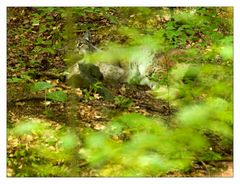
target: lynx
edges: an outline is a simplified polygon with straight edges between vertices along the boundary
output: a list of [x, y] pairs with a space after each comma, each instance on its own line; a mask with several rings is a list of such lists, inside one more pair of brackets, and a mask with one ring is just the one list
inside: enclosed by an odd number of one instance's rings
[[[175, 63], [171, 59], [171, 55], [177, 55], [182, 53], [178, 50], [171, 51], [166, 54], [161, 53], [157, 53], [148, 47], [146, 46], [141, 46], [130, 48], [130, 51], [125, 47], [117, 49], [111, 49], [111, 47], [109, 51], [102, 50], [91, 44], [91, 38], [90, 33], [91, 32], [87, 31], [84, 36], [77, 45], [77, 49], [79, 50], [79, 54], [85, 55], [89, 53], [98, 53], [100, 56], [106, 54], [111, 55], [109, 61], [108, 58], [101, 59], [97, 57], [97, 61], [94, 62], [94, 65], [100, 69], [98, 70], [102, 73], [104, 81], [113, 82], [125, 82], [149, 86], [150, 88], [154, 88], [158, 85], [157, 81], [153, 81], [150, 77], [152, 73], [163, 72], [167, 72]], [[79, 71], [79, 65], [75, 65], [78, 67], [73, 67], [72, 71]], [[83, 57], [83, 59], [77, 63], [82, 63], [86, 62], [86, 57]]]

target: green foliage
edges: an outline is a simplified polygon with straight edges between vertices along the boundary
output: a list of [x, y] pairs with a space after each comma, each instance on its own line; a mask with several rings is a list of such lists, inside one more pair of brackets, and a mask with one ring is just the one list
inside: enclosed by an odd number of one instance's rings
[[85, 89], [83, 90], [84, 94], [84, 101], [87, 102], [90, 100], [94, 99], [94, 98], [89, 90]]
[[74, 157], [74, 152], [75, 148], [80, 144], [79, 140], [77, 136], [74, 132], [67, 131], [67, 129], [58, 124], [44, 121], [39, 119], [26, 119], [16, 124], [13, 128], [8, 131], [8, 167], [14, 171], [7, 174], [14, 176], [71, 176], [75, 172], [76, 168], [72, 168], [71, 161]]
[[97, 93], [98, 89], [101, 89], [102, 87], [102, 83], [99, 81], [97, 81], [97, 82], [91, 85], [90, 88], [90, 92]]
[[17, 77], [14, 77], [7, 79], [7, 82], [10, 83], [18, 83], [22, 81], [22, 79]]
[[51, 92], [47, 93], [47, 98], [51, 99], [57, 102], [66, 102], [68, 97], [67, 98], [67, 94], [65, 92], [61, 91], [54, 91], [56, 92]]
[[117, 95], [114, 99], [114, 104], [118, 105], [116, 106], [122, 109], [128, 109], [132, 104], [133, 106], [133, 101], [130, 99], [120, 95], [118, 97]]
[[225, 60], [233, 59], [233, 36], [229, 36], [227, 37], [226, 37], [220, 40], [220, 44], [221, 48], [220, 50], [220, 54], [223, 58]]
[[203, 55], [204, 59], [210, 61], [212, 62], [210, 63], [215, 63], [217, 62], [219, 64], [230, 67], [232, 66], [233, 52], [233, 39], [232, 34], [231, 36], [227, 36], [218, 40], [213, 40], [213, 43], [207, 50]]
[[96, 98], [97, 91], [100, 89], [102, 89], [102, 83], [98, 81], [97, 82], [92, 84], [89, 89], [85, 89], [83, 90], [84, 94], [84, 101], [87, 102], [90, 100], [92, 100]]
[[206, 153], [202, 158], [202, 160], [207, 161], [213, 161], [220, 160], [222, 157], [220, 154], [212, 151], [210, 151]]
[[224, 100], [219, 98], [215, 98], [217, 99], [210, 99], [204, 104], [191, 106], [187, 106], [180, 111], [177, 117], [178, 117], [183, 126], [192, 126], [190, 127], [199, 131], [206, 131], [206, 130], [214, 132], [214, 134], [218, 135], [226, 139], [232, 139], [232, 113], [231, 104]]
[[[48, 106], [46, 105], [45, 106], [45, 110], [43, 112], [44, 115], [46, 115], [46, 117], [51, 118], [53, 118], [55, 115], [53, 111], [46, 107]], [[46, 101], [45, 103], [46, 104]]]
[[[222, 66], [208, 65], [207, 64], [203, 66], [202, 65], [190, 64], [181, 63], [176, 65], [169, 73], [168, 86], [159, 86], [158, 88], [154, 89], [152, 93], [158, 98], [164, 99], [169, 101], [173, 106], [180, 106], [188, 104], [192, 104], [200, 102], [205, 100], [211, 97], [217, 97], [231, 101], [232, 97], [232, 79], [231, 68], [227, 68]], [[228, 90], [224, 90], [227, 88]]]
[[[173, 17], [172, 17], [174, 21], [170, 21], [165, 24], [164, 28], [166, 37], [170, 44], [175, 48], [180, 46], [184, 46], [188, 43], [194, 42], [197, 46], [201, 48], [205, 48], [210, 42], [214, 42], [219, 40], [223, 38], [225, 33], [223, 32], [226, 31], [232, 34], [232, 26], [228, 23], [231, 18], [229, 17], [225, 17], [221, 15], [216, 15], [218, 14], [217, 9], [211, 8], [183, 8], [182, 11], [178, 11], [174, 10]], [[221, 19], [224, 19], [226, 23], [224, 26]], [[223, 26], [223, 30], [218, 30], [218, 29]], [[223, 12], [228, 10], [224, 9], [222, 13], [224, 14]]]
[[66, 102], [68, 98], [67, 94], [65, 92], [61, 91], [47, 92], [46, 90], [55, 87], [51, 84], [46, 82], [39, 81], [41, 82], [34, 83], [31, 87], [31, 92], [36, 92], [43, 91], [44, 89], [46, 98], [50, 99], [57, 102]]
[[25, 120], [18, 124], [18, 126], [17, 126], [13, 129], [13, 133], [18, 136], [26, 134], [39, 133], [40, 133], [47, 127], [39, 121], [34, 121], [30, 119], [29, 120]]
[[53, 87], [53, 85], [46, 82], [37, 82], [36, 84], [35, 82], [31, 88], [31, 91], [34, 92], [36, 92], [48, 89]]
[[7, 82], [10, 83], [21, 83], [19, 84], [24, 83], [32, 80], [31, 79], [31, 78], [29, 74], [28, 73], [24, 73], [19, 77], [15, 77], [7, 78]]
[[[205, 111], [198, 115], [199, 109], [192, 110], [192, 108], [182, 110], [177, 117], [181, 120], [176, 129], [169, 129], [162, 121], [151, 119], [138, 114], [127, 114], [114, 119], [105, 130], [105, 132], [93, 132], [86, 134], [84, 144], [85, 146], [82, 152], [85, 156], [88, 162], [97, 170], [101, 176], [148, 176], [163, 175], [171, 171], [189, 170], [192, 162], [199, 159], [209, 158], [211, 154], [215, 159], [219, 159], [219, 156], [211, 151], [208, 151], [209, 144], [208, 140], [205, 136], [204, 131], [212, 131], [217, 134], [221, 134], [223, 137], [231, 139], [232, 133], [229, 123], [221, 128], [215, 129], [217, 127], [213, 125], [218, 122], [208, 120], [206, 114], [210, 115], [212, 113], [223, 113], [216, 110], [215, 104], [210, 103]], [[218, 100], [213, 102], [221, 106], [220, 102]], [[210, 108], [212, 108], [209, 113]]]
[[[55, 56], [59, 57], [59, 52], [63, 45], [62, 24], [61, 19], [63, 18], [59, 16], [59, 12], [54, 9], [50, 11], [48, 8], [42, 8], [38, 7], [34, 8], [14, 8], [10, 7], [12, 8], [8, 8], [8, 17], [8, 41], [9, 39], [8, 48], [11, 53], [11, 59], [15, 60], [18, 62], [12, 61], [11, 64], [12, 67], [8, 67], [8, 69], [13, 68], [17, 71], [21, 73], [23, 71], [31, 71], [37, 69], [38, 72], [43, 70], [40, 69], [47, 66], [41, 61], [47, 58], [49, 64], [53, 62]], [[15, 23], [13, 23], [15, 19]]]
[[79, 141], [77, 136], [75, 134], [68, 132], [70, 133], [67, 133], [61, 137], [60, 138], [59, 143], [60, 143], [59, 147], [63, 149], [63, 150], [70, 151], [74, 149], [77, 145], [78, 141]]

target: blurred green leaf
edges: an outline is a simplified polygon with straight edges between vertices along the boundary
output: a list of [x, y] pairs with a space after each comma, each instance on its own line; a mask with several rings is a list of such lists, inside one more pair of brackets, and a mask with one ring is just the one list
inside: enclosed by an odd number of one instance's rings
[[60, 141], [60, 146], [66, 151], [68, 151], [74, 149], [77, 145], [79, 141], [77, 135], [73, 133], [68, 133], [64, 135], [65, 136], [60, 137], [59, 143]]
[[193, 106], [189, 106], [185, 107], [178, 113], [178, 117], [182, 124], [186, 126], [196, 127], [200, 128], [207, 122], [209, 115], [209, 111], [203, 106], [199, 105], [195, 105]]
[[31, 119], [23, 121], [19, 124], [13, 129], [13, 133], [16, 135], [20, 135], [36, 133], [42, 133], [45, 129], [46, 127], [44, 123], [38, 120], [34, 119]]
[[224, 59], [233, 59], [233, 46], [231, 45], [226, 45], [222, 47], [221, 46], [220, 54], [223, 58]]

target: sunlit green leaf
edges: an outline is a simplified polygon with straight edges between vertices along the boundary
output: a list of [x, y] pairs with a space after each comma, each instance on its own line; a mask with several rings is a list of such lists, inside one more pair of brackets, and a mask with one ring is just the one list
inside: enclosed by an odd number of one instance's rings
[[209, 115], [208, 111], [204, 106], [196, 105], [195, 106], [191, 106], [183, 108], [178, 114], [178, 117], [181, 122], [185, 125], [190, 126], [199, 126], [199, 128], [207, 122]]
[[31, 90], [33, 92], [38, 92], [39, 91], [48, 89], [53, 87], [53, 85], [46, 82], [38, 82], [36, 83], [35, 83], [32, 85]]
[[67, 101], [67, 97], [68, 98], [66, 93], [62, 91], [57, 91], [53, 92], [47, 93], [47, 96], [48, 98], [58, 102], [63, 102]]
[[179, 93], [179, 89], [175, 87], [169, 86], [171, 87], [167, 86], [161, 86], [157, 88], [152, 90], [151, 93], [158, 99], [170, 100], [174, 100], [176, 98]]

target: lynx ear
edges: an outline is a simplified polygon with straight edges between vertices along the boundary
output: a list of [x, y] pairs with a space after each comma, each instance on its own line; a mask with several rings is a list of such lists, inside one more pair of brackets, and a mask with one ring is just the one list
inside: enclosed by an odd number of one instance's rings
[[89, 30], [87, 30], [84, 34], [82, 38], [78, 38], [78, 40], [76, 42], [76, 51], [80, 52], [78, 53], [80, 54], [84, 54], [90, 51], [95, 51], [92, 49], [91, 42], [91, 34]]

